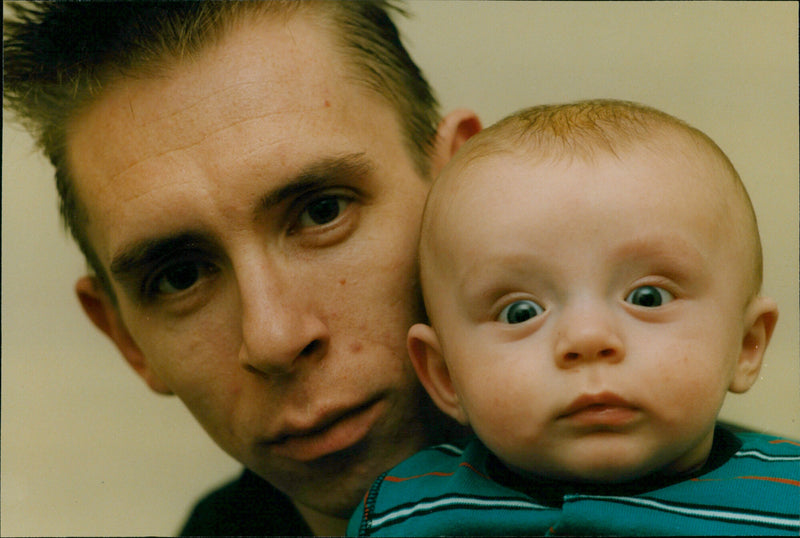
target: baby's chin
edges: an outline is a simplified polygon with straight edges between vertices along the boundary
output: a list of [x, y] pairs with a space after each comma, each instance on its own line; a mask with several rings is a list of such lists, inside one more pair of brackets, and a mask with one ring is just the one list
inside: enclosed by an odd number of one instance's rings
[[505, 465], [520, 475], [574, 483], [619, 484], [640, 480], [661, 480], [688, 475], [703, 467], [710, 453], [713, 442], [713, 431], [698, 442], [693, 437], [667, 442], [662, 438], [640, 438], [628, 436], [596, 437], [577, 443], [566, 443], [547, 451], [536, 451], [496, 454]]
[[602, 484], [622, 484], [644, 479], [651, 479], [682, 475], [693, 471], [702, 466], [703, 462], [690, 467], [676, 467], [673, 461], [665, 465], [651, 462], [617, 462], [610, 462], [570, 466], [553, 466], [544, 468], [537, 466], [523, 468], [503, 462], [507, 467], [523, 477], [562, 481], [571, 483]]
[[594, 468], [578, 472], [574, 471], [565, 474], [563, 480], [576, 483], [607, 484], [621, 484], [630, 482], [641, 479], [653, 474], [655, 471], [649, 469], [622, 467], [610, 467]]

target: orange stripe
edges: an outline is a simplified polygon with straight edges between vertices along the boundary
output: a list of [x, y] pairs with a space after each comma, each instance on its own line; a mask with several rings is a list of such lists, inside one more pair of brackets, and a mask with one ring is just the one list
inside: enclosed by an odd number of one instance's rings
[[399, 477], [391, 476], [387, 475], [384, 479], [385, 481], [396, 482], [401, 482], [426, 476], [451, 476], [455, 473], [430, 472], [424, 474], [407, 477]]
[[475, 473], [484, 478], [489, 479], [485, 475], [480, 472], [467, 462], [463, 462], [459, 465], [466, 467]]
[[782, 439], [778, 439], [780, 440], [773, 440], [768, 443], [772, 444], [787, 443], [797, 446], [800, 446], [800, 443], [792, 440]]
[[788, 479], [773, 477], [746, 476], [740, 476], [735, 478], [744, 479], [761, 480], [774, 482], [787, 484], [800, 487], [800, 481]]
[[[800, 487], [800, 481], [788, 479], [773, 477], [744, 476], [743, 476], [739, 476], [732, 479], [744, 479], [761, 480], [774, 482], [797, 486]], [[701, 482], [710, 481], [716, 481], [729, 480], [731, 479], [719, 478], [721, 479], [707, 478], [693, 478], [689, 481]]]
[[[453, 472], [448, 473], [440, 472], [430, 472], [428, 473], [406, 477], [399, 477], [387, 475], [384, 479], [385, 481], [394, 482], [401, 482], [428, 476], [448, 477], [453, 475]], [[486, 478], [483, 474], [474, 468], [473, 466], [466, 462], [463, 462], [458, 465], [467, 468], [479, 475]]]

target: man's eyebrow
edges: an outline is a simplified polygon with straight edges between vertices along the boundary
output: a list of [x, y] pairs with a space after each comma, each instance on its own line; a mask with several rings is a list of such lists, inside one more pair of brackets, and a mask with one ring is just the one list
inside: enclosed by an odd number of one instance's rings
[[144, 239], [123, 248], [112, 259], [110, 266], [110, 273], [117, 281], [125, 281], [137, 276], [142, 272], [163, 260], [176, 252], [185, 251], [207, 250], [211, 249], [212, 241], [205, 234], [194, 232], [180, 232], [169, 236]]
[[[363, 151], [339, 156], [322, 158], [309, 164], [281, 186], [261, 197], [258, 206], [259, 211], [276, 205], [287, 199], [322, 186], [329, 185], [356, 180], [367, 176], [373, 171], [373, 165], [365, 157]], [[181, 232], [163, 237], [147, 238], [124, 247], [112, 259], [110, 270], [112, 277], [120, 281], [129, 281], [147, 269], [175, 252], [186, 251], [209, 250], [213, 248], [213, 241], [206, 234], [195, 232]]]
[[332, 185], [342, 182], [346, 183], [355, 180], [366, 177], [372, 172], [374, 166], [365, 156], [362, 152], [333, 157], [326, 157], [313, 162], [306, 166], [282, 186], [261, 197], [258, 209], [263, 210], [274, 206], [289, 198], [321, 186]]

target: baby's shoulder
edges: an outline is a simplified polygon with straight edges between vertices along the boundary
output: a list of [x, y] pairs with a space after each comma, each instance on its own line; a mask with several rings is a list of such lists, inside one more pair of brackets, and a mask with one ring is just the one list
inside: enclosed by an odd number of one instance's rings
[[789, 483], [800, 484], [800, 443], [796, 440], [762, 433], [740, 432], [735, 434], [739, 446], [725, 459], [723, 464], [711, 471], [706, 477], [711, 478], [719, 478], [725, 476], [740, 479], [759, 480], [765, 488], [769, 484]]
[[790, 457], [800, 455], [800, 441], [793, 439], [768, 434], [751, 432], [740, 432], [734, 435], [743, 443], [736, 453], [740, 457], [744, 457], [748, 456], [757, 457], [760, 455], [777, 457], [786, 456]]
[[440, 479], [447, 476], [451, 476], [465, 467], [470, 467], [479, 463], [470, 463], [470, 459], [474, 457], [474, 448], [469, 439], [455, 442], [436, 445], [425, 448], [401, 462], [382, 475], [380, 479], [394, 483], [416, 482]]

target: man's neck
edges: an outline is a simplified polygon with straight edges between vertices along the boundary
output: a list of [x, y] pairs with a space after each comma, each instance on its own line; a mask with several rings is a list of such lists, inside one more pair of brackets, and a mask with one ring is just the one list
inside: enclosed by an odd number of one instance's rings
[[294, 505], [309, 527], [315, 536], [345, 536], [348, 520], [328, 515], [296, 502], [292, 501]]

